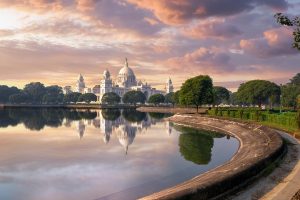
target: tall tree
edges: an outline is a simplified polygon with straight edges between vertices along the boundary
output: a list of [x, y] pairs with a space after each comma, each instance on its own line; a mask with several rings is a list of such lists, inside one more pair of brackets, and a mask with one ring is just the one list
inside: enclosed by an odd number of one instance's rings
[[69, 103], [74, 103], [78, 102], [78, 100], [81, 95], [81, 93], [75, 92], [70, 92], [72, 93], [65, 94], [64, 98], [63, 99], [64, 102]]
[[78, 99], [79, 102], [84, 102], [89, 103], [93, 101], [97, 101], [97, 96], [95, 94], [91, 93], [85, 93], [87, 94], [82, 94]]
[[19, 93], [21, 91], [18, 88], [14, 87], [9, 87], [5, 85], [0, 85], [0, 103], [7, 103], [9, 100], [9, 96]]
[[175, 93], [173, 92], [171, 92], [165, 95], [165, 101], [163, 102], [171, 104], [174, 106], [176, 102], [175, 99]]
[[145, 103], [146, 99], [146, 97], [144, 93], [140, 91], [130, 91], [124, 94], [122, 99], [124, 103], [127, 103], [136, 105], [138, 103]]
[[112, 104], [116, 104], [120, 103], [121, 99], [119, 95], [113, 92], [108, 92], [110, 93], [105, 93], [102, 98], [101, 101], [103, 103]]
[[279, 86], [272, 82], [264, 80], [253, 80], [245, 83], [241, 84], [238, 90], [237, 95], [238, 99], [243, 103], [258, 105], [260, 108], [263, 103], [267, 103], [269, 102], [271, 97], [275, 96], [278, 101], [281, 92]]
[[300, 17], [297, 16], [293, 18], [288, 17], [288, 16], [281, 13], [277, 13], [276, 15], [275, 13], [275, 18], [276, 18], [278, 23], [284, 26], [287, 26], [293, 28], [293, 34], [294, 40], [292, 46], [300, 51]]
[[28, 94], [31, 99], [32, 102], [35, 103], [41, 103], [43, 99], [43, 97], [46, 93], [46, 89], [44, 85], [42, 83], [38, 82], [33, 82], [26, 85], [25, 84], [24, 90], [23, 88], [24, 93]]
[[56, 85], [52, 85], [54, 86], [49, 86], [44, 89], [46, 89], [46, 93], [43, 97], [43, 103], [61, 103], [63, 100], [64, 95], [63, 92], [62, 88]]
[[9, 100], [10, 103], [14, 103], [18, 104], [23, 103], [28, 103], [30, 99], [30, 97], [26, 94], [22, 92], [16, 94], [10, 95]]
[[282, 105], [288, 107], [293, 107], [294, 111], [297, 107], [297, 96], [300, 95], [300, 73], [298, 73], [291, 79], [289, 83], [286, 84], [281, 87], [282, 95], [282, 99], [281, 97], [282, 103]]
[[214, 89], [214, 93], [215, 97], [214, 98], [215, 104], [220, 105], [218, 104], [224, 103], [228, 103], [229, 101], [230, 95], [230, 91], [224, 87], [219, 86], [215, 86]]
[[182, 86], [179, 94], [179, 98], [180, 104], [187, 105], [195, 105], [197, 108], [197, 112], [200, 105], [213, 103], [213, 97], [214, 99], [213, 91], [213, 87], [212, 80], [209, 76], [205, 75], [205, 76], [201, 75], [190, 79], [186, 80], [184, 84]]
[[155, 95], [151, 95], [148, 101], [148, 103], [151, 103], [157, 105], [164, 102], [165, 101], [165, 97], [161, 94], [153, 94]]

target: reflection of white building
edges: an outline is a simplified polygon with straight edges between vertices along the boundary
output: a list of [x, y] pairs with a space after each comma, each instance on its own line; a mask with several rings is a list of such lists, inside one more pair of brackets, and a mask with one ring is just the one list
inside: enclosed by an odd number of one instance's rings
[[116, 130], [116, 134], [118, 138], [121, 145], [123, 146], [126, 153], [127, 155], [129, 144], [130, 146], [133, 142], [136, 135], [137, 129], [136, 127], [131, 126], [127, 124], [126, 124], [119, 126]]
[[163, 94], [168, 93], [173, 91], [173, 85], [171, 79], [169, 78], [165, 87], [166, 91], [157, 90], [156, 88], [152, 88], [147, 82], [143, 83], [142, 81], [138, 81], [132, 69], [129, 67], [127, 58], [124, 65], [120, 70], [114, 82], [108, 70], [104, 70], [102, 80], [100, 81], [100, 85], [101, 86], [97, 85], [92, 88], [87, 88], [85, 84], [83, 76], [82, 77], [81, 73], [77, 81], [76, 88], [76, 92], [85, 93], [93, 93], [97, 95], [99, 101], [101, 101], [102, 96], [106, 93], [113, 92], [117, 94], [121, 97], [127, 92], [132, 90], [141, 91], [145, 94], [147, 98], [154, 94]]
[[77, 132], [79, 133], [80, 139], [83, 137], [85, 130], [85, 125], [83, 120], [79, 120], [76, 125]]
[[165, 126], [167, 134], [170, 135], [172, 134], [172, 131], [171, 122], [167, 121], [165, 121]]

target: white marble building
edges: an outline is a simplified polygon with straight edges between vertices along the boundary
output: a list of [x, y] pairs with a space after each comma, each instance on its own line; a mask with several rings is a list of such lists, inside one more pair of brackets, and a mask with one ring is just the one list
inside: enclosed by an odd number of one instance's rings
[[109, 71], [108, 70], [104, 70], [102, 79], [100, 82], [100, 88], [98, 84], [92, 89], [86, 87], [83, 76], [80, 73], [76, 86], [75, 92], [85, 93], [90, 92], [96, 94], [100, 103], [101, 99], [104, 94], [109, 92], [113, 92], [117, 94], [122, 98], [125, 93], [132, 90], [141, 91], [145, 94], [147, 98], [154, 94], [165, 94], [173, 91], [173, 85], [170, 77], [167, 82], [165, 87], [165, 91], [159, 90], [150, 86], [147, 82], [143, 83], [142, 81], [138, 81], [132, 69], [129, 67], [127, 58], [124, 65], [120, 70], [115, 80], [113, 80]]

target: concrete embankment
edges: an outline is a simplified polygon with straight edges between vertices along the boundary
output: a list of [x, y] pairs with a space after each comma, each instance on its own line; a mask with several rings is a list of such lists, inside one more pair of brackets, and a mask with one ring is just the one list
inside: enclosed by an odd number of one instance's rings
[[[190, 114], [197, 113], [197, 109], [195, 108], [188, 108], [170, 107], [145, 107], [144, 106], [137, 108], [138, 111], [145, 112], [149, 112], [166, 113], [173, 113]], [[207, 111], [207, 109], [205, 108], [199, 108], [198, 113], [201, 114], [205, 114]]]
[[277, 133], [276, 131], [260, 125], [235, 122], [232, 121], [205, 117], [198, 115], [176, 115], [168, 119], [171, 120], [170, 121], [184, 125], [192, 126], [192, 127], [217, 131], [232, 135], [240, 141], [240, 148], [234, 157], [229, 161], [223, 165], [216, 168], [206, 173], [175, 186], [142, 198], [143, 200], [164, 199], [222, 199], [227, 195], [241, 188], [250, 183], [260, 176], [266, 167], [283, 156], [286, 149], [281, 137]]

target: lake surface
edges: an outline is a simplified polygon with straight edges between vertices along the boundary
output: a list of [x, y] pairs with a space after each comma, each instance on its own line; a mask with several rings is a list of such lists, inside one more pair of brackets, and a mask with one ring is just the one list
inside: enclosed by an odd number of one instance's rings
[[162, 119], [169, 115], [154, 113], [143, 113], [131, 110], [123, 110], [81, 111], [58, 109], [6, 109], [0, 111], [0, 199], [7, 200], [70, 200], [90, 200], [135, 199], [177, 184], [218, 166], [231, 159], [239, 147], [239, 143], [237, 139], [218, 133], [178, 126]]

